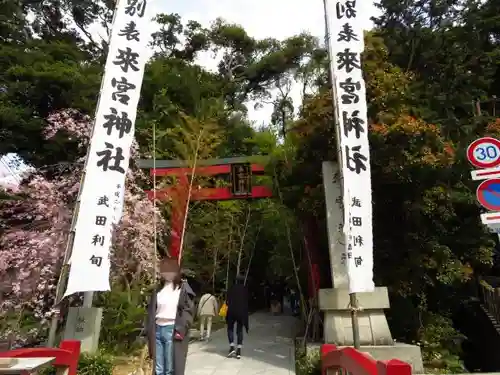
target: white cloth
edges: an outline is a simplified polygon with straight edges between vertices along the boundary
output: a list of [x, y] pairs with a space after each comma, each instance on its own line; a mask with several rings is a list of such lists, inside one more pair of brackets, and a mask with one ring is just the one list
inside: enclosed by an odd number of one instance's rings
[[198, 305], [198, 316], [216, 316], [218, 313], [219, 308], [218, 307], [218, 302], [215, 296], [209, 293], [205, 293], [201, 298]]
[[202, 315], [200, 319], [200, 338], [203, 338], [204, 336], [205, 324], [206, 326], [206, 330], [207, 332], [205, 337], [208, 339], [210, 338], [212, 325], [212, 321], [213, 317], [212, 316]]
[[157, 293], [157, 299], [156, 324], [163, 326], [168, 325], [175, 323], [181, 288], [180, 287], [175, 289], [172, 283], [166, 283], [164, 287]]

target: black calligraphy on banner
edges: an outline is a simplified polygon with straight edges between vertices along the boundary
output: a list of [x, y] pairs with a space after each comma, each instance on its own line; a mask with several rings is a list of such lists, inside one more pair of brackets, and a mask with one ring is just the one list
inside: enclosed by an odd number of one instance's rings
[[342, 26], [342, 30], [339, 32], [337, 41], [340, 42], [344, 42], [359, 41], [358, 36], [354, 31], [352, 26], [348, 23], [347, 23]]
[[360, 53], [352, 52], [349, 48], [345, 48], [344, 51], [339, 52], [336, 54], [337, 58], [337, 71], [345, 70], [347, 73], [351, 73], [355, 69], [361, 70], [360, 58], [359, 60]]
[[121, 140], [125, 134], [129, 134], [132, 129], [132, 121], [128, 118], [128, 114], [122, 110], [121, 116], [115, 108], [111, 107], [109, 114], [103, 116], [106, 121], [103, 126], [107, 131], [107, 135], [110, 136], [115, 128], [118, 132], [118, 136]]
[[362, 265], [363, 259], [361, 256], [358, 256], [354, 258], [354, 263], [356, 267], [358, 267]]
[[352, 217], [351, 221], [353, 226], [361, 227], [362, 225], [362, 218], [360, 217]]
[[359, 175], [362, 171], [366, 171], [367, 168], [366, 164], [367, 160], [368, 160], [366, 156], [361, 153], [361, 145], [350, 147], [346, 144], [345, 149], [346, 165], [349, 170]]
[[345, 79], [345, 81], [339, 82], [339, 88], [343, 91], [340, 96], [343, 104], [354, 104], [359, 103], [360, 98], [359, 96], [359, 92], [361, 89], [361, 82], [358, 81], [354, 82], [352, 77], [350, 77]]
[[109, 197], [107, 196], [102, 196], [98, 198], [97, 204], [98, 206], [102, 206], [109, 207]]
[[336, 18], [340, 20], [341, 19], [345, 17], [345, 18], [349, 19], [356, 18], [357, 13], [356, 6], [356, 0], [349, 0], [344, 2], [346, 3], [344, 5], [342, 1], [337, 1], [336, 6]]
[[361, 208], [362, 207], [361, 204], [361, 200], [359, 198], [355, 197], [353, 197], [351, 201], [351, 207], [357, 207]]
[[103, 171], [108, 171], [106, 170], [114, 171], [125, 174], [125, 170], [121, 164], [126, 159], [123, 155], [123, 150], [120, 146], [115, 148], [113, 144], [105, 142], [106, 149], [102, 151], [97, 152], [96, 155], [101, 158], [97, 163], [97, 167], [101, 167]]
[[353, 240], [354, 246], [361, 246], [359, 247], [363, 246], [364, 243], [363, 238], [361, 235], [356, 235], [358, 236], [354, 236]]
[[134, 16], [136, 15], [141, 18], [144, 16], [147, 4], [147, 0], [127, 0], [127, 4], [125, 10], [125, 14], [126, 14], [130, 16]]
[[342, 111], [342, 120], [344, 131], [345, 136], [348, 137], [350, 131], [354, 131], [357, 139], [361, 138], [360, 137], [362, 132], [366, 132], [363, 126], [366, 122], [361, 118], [359, 117], [360, 111], [356, 110], [349, 115], [347, 111]]
[[[115, 191], [114, 196], [114, 204], [115, 210], [116, 210], [120, 203], [121, 189], [121, 184], [117, 184], [116, 187], [117, 190]], [[116, 219], [118, 220], [119, 218], [117, 217]]]
[[92, 255], [90, 259], [89, 259], [92, 265], [97, 265], [95, 266], [100, 267], [102, 264], [103, 257], [99, 256]]
[[104, 244], [105, 236], [102, 236], [97, 234], [95, 235], [94, 235], [91, 242], [93, 243], [91, 244], [95, 246], [100, 245], [102, 247]]
[[130, 69], [136, 72], [139, 71], [139, 66], [138, 68], [139, 63], [137, 59], [139, 58], [139, 54], [132, 51], [130, 47], [127, 47], [123, 50], [118, 48], [118, 55], [113, 62], [114, 65], [120, 66], [121, 70], [126, 73], [130, 71], [128, 70]]
[[139, 42], [140, 41], [139, 36], [140, 34], [134, 21], [130, 21], [123, 29], [119, 31], [119, 36], [125, 36], [128, 41], [135, 41]]
[[95, 224], [99, 226], [105, 226], [107, 221], [107, 217], [105, 216], [100, 215], [96, 215], [95, 220]]
[[126, 77], [121, 77], [121, 79], [112, 78], [111, 83], [112, 87], [116, 89], [112, 94], [112, 98], [114, 101], [118, 101], [124, 105], [128, 105], [130, 98], [128, 91], [136, 89], [136, 85], [129, 82]]

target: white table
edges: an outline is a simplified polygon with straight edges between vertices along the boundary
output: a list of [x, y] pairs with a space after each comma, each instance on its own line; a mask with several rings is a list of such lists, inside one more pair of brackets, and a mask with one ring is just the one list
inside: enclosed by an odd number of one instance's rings
[[[55, 359], [54, 357], [46, 357], [42, 358], [17, 358], [18, 362], [13, 366], [9, 368], [0, 368], [0, 375], [26, 375], [34, 373], [42, 369], [50, 366]], [[64, 372], [61, 373], [64, 374]]]

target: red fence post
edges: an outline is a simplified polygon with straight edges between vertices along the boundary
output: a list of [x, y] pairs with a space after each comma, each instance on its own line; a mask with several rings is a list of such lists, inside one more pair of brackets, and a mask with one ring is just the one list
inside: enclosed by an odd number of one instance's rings
[[377, 375], [412, 375], [412, 370], [411, 365], [407, 363], [397, 359], [394, 359], [386, 361], [377, 361]]
[[337, 360], [337, 353], [338, 353], [336, 345], [332, 344], [323, 344], [320, 348], [321, 371], [323, 375], [327, 375], [328, 369], [339, 369], [334, 364]]
[[[60, 363], [64, 366], [68, 366], [68, 375], [77, 375], [78, 364], [80, 355], [81, 346], [81, 342], [77, 340], [65, 340], [60, 343], [60, 349], [65, 350], [71, 353], [67, 358], [66, 363]], [[53, 365], [58, 365], [57, 357]]]

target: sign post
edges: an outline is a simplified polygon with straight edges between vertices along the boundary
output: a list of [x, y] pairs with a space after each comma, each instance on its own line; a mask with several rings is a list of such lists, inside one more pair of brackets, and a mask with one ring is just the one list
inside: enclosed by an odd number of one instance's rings
[[480, 169], [471, 172], [471, 176], [473, 180], [483, 180], [476, 189], [476, 197], [481, 206], [490, 212], [481, 214], [481, 222], [488, 227], [490, 231], [497, 234], [500, 242], [500, 147], [500, 140], [490, 137], [484, 137], [476, 140], [470, 144], [467, 150], [467, 157], [470, 163], [475, 167]]
[[476, 196], [479, 203], [485, 208], [491, 211], [500, 212], [500, 178], [494, 178], [487, 180], [483, 181], [478, 187], [476, 191]]
[[488, 168], [494, 168], [500, 164], [500, 141], [494, 138], [488, 137], [484, 137], [478, 139], [470, 144], [467, 150], [467, 156], [470, 163], [474, 166], [481, 169]]

